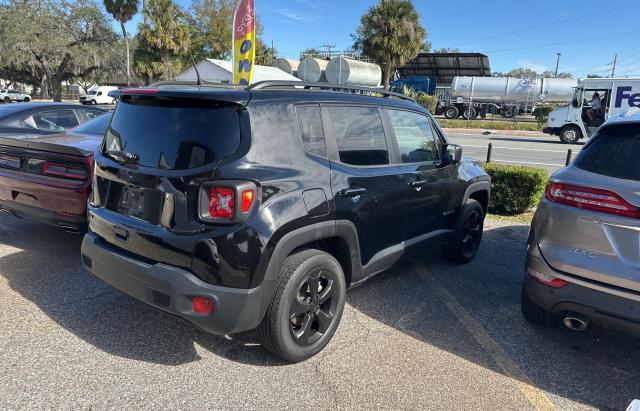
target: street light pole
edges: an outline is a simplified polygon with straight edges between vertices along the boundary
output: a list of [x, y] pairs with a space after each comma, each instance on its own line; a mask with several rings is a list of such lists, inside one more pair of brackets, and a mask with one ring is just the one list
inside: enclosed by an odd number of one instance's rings
[[557, 59], [555, 71], [555, 76], [553, 77], [557, 78], [558, 74], [559, 65], [559, 61], [560, 59], [561, 53], [557, 53]]

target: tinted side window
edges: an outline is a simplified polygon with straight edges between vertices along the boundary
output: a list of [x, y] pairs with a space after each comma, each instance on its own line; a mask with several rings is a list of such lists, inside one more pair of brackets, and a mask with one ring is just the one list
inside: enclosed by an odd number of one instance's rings
[[326, 156], [326, 147], [320, 109], [320, 106], [310, 106], [306, 107], [297, 107], [296, 110], [300, 131], [303, 142], [304, 150], [310, 153], [322, 156]]
[[586, 171], [613, 177], [640, 181], [640, 141], [640, 128], [636, 122], [631, 124], [621, 124], [608, 126], [602, 129], [582, 150], [575, 161], [575, 166]]
[[32, 116], [33, 124], [27, 121], [28, 124], [32, 125], [41, 130], [67, 130], [73, 128], [79, 124], [75, 114], [72, 110], [57, 110], [34, 114]]
[[361, 107], [328, 107], [327, 110], [330, 116], [339, 153], [340, 161], [347, 164], [363, 166], [376, 165], [389, 165], [389, 155], [382, 121], [377, 108]]
[[388, 110], [390, 119], [399, 147], [401, 159], [402, 163], [431, 162], [439, 160], [439, 147], [429, 119], [425, 116], [406, 111], [396, 110]]

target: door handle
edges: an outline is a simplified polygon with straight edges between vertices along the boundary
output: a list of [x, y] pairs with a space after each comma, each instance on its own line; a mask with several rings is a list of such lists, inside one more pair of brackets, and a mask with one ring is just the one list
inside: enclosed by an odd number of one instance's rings
[[421, 188], [428, 183], [427, 182], [426, 180], [416, 180], [409, 183], [409, 185], [410, 188]]
[[367, 189], [363, 188], [358, 188], [354, 189], [344, 189], [339, 192], [340, 196], [345, 197], [356, 197], [361, 195], [365, 193]]

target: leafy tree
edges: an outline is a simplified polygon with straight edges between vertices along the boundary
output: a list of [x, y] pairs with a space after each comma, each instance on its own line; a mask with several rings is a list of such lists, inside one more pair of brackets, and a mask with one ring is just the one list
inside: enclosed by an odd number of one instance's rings
[[206, 58], [212, 58], [226, 60], [230, 59], [232, 54], [231, 45], [231, 41], [233, 30], [233, 15], [240, 0], [194, 0], [191, 7], [190, 23], [189, 24], [192, 29], [190, 53], [197, 62]]
[[520, 67], [512, 70], [507, 73], [507, 76], [511, 77], [524, 78], [534, 78], [538, 77], [538, 73], [534, 70], [529, 68]]
[[277, 56], [277, 52], [274, 48], [267, 46], [264, 42], [260, 37], [256, 37], [256, 47], [255, 64], [259, 65], [274, 66]]
[[445, 47], [441, 48], [433, 50], [433, 53], [460, 53], [460, 50], [457, 48], [452, 48]]
[[138, 0], [104, 0], [104, 5], [107, 12], [111, 14], [115, 20], [119, 22], [121, 27], [126, 51], [126, 77], [127, 85], [131, 86], [130, 57], [129, 42], [126, 29], [124, 24], [132, 19], [134, 15], [138, 12]]
[[403, 65], [406, 61], [415, 57], [420, 51], [425, 49], [426, 29], [421, 25], [419, 15], [411, 0], [380, 0], [378, 4], [371, 7], [366, 14], [361, 17], [361, 23], [354, 37], [355, 41], [354, 48], [363, 52], [381, 66], [384, 86], [388, 90], [391, 76], [396, 67]]
[[323, 55], [321, 54], [323, 53], [319, 50], [315, 48], [307, 48], [300, 53], [300, 59], [301, 59], [308, 55], [315, 56]]
[[190, 31], [184, 11], [172, 0], [148, 0], [144, 12], [148, 19], [148, 24], [141, 23], [138, 27], [138, 47], [134, 53], [134, 68], [141, 77], [151, 80], [157, 76], [165, 80], [172, 79], [183, 63], [179, 60], [185, 58], [190, 46]]
[[599, 78], [603, 76], [596, 74], [595, 74], [589, 74], [588, 73], [587, 78]]
[[118, 40], [111, 26], [94, 0], [57, 1], [53, 0], [4, 0], [0, 5], [0, 24], [2, 31], [0, 38], [2, 54], [0, 61], [0, 69], [12, 72], [8, 77], [27, 79], [46, 93], [50, 92], [55, 101], [62, 101], [62, 82], [73, 78], [86, 76], [102, 68], [105, 62], [102, 57], [108, 53], [102, 53]]

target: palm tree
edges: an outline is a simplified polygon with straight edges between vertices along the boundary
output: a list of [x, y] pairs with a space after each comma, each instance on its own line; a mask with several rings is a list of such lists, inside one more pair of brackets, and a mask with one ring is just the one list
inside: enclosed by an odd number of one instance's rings
[[381, 66], [384, 86], [387, 90], [393, 69], [404, 64], [408, 60], [415, 57], [429, 43], [425, 43], [426, 31], [422, 25], [417, 11], [411, 0], [380, 0], [378, 4], [371, 7], [366, 14], [361, 17], [361, 24], [356, 33], [354, 48], [362, 50], [364, 54], [368, 56]]
[[129, 87], [131, 83], [130, 66], [130, 54], [128, 37], [126, 32], [125, 23], [131, 20], [138, 11], [138, 0], [104, 0], [104, 4], [107, 12], [111, 14], [115, 20], [120, 23], [123, 35], [126, 51], [126, 74], [127, 84]]
[[150, 24], [140, 24], [137, 29], [141, 47], [145, 48], [159, 59], [162, 69], [162, 78], [167, 81], [173, 78], [175, 67], [179, 62], [176, 58], [185, 57], [190, 47], [190, 29], [186, 23], [184, 11], [172, 0], [148, 0], [144, 12]]

